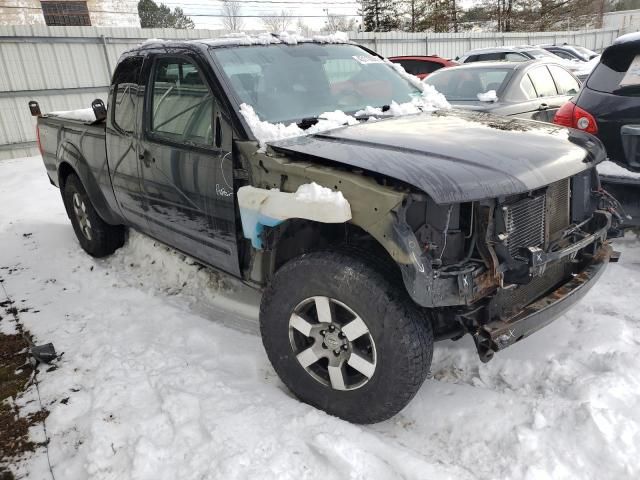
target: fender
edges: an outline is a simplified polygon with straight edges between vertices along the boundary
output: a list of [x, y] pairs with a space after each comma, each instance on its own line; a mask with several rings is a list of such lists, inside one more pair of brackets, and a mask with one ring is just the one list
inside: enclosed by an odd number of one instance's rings
[[[62, 188], [61, 170], [64, 164], [68, 164], [74, 172], [78, 175], [89, 197], [92, 204], [102, 219], [107, 223], [113, 225], [125, 224], [125, 220], [115, 211], [111, 208], [101, 188], [96, 179], [96, 175], [106, 175], [107, 179], [110, 185], [109, 170], [101, 172], [97, 168], [91, 166], [78, 148], [71, 142], [63, 140], [58, 147], [57, 158], [58, 184]], [[106, 168], [106, 160], [103, 167]]]

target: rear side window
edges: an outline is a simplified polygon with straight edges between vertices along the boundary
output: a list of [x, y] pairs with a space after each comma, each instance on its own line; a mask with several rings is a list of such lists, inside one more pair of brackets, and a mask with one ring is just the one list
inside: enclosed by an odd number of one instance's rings
[[580, 88], [578, 81], [568, 72], [562, 68], [554, 65], [549, 65], [548, 67], [555, 81], [558, 92], [561, 95], [573, 95], [577, 94]]
[[530, 100], [537, 98], [537, 94], [533, 85], [528, 75], [525, 75], [521, 82], [521, 88], [526, 98]]
[[112, 92], [113, 98], [111, 107], [112, 111], [112, 120], [115, 127], [123, 133], [134, 133], [136, 122], [136, 111], [138, 88], [138, 81], [143, 61], [142, 57], [129, 57], [120, 62], [114, 74], [112, 82]]
[[538, 97], [546, 97], [555, 96], [558, 94], [553, 79], [545, 65], [531, 70], [528, 75], [535, 88]]
[[493, 53], [481, 54], [477, 55], [477, 61], [490, 61], [501, 60], [505, 58], [505, 53], [501, 52], [497, 52]]
[[153, 73], [151, 99], [151, 119], [150, 130], [156, 135], [174, 141], [209, 145], [213, 144], [212, 122], [213, 98], [197, 66], [186, 59], [160, 58], [157, 62]]
[[419, 73], [417, 68], [418, 66], [416, 61], [414, 60], [393, 60], [394, 63], [398, 63], [399, 64], [404, 68], [407, 73], [409, 73], [413, 75], [417, 75]]
[[415, 60], [401, 60], [399, 61], [395, 61], [395, 63], [399, 63], [409, 73], [414, 75], [427, 74], [431, 73], [443, 67], [442, 65], [436, 62]]
[[528, 58], [523, 55], [519, 53], [510, 52], [506, 52], [504, 58], [508, 61], [517, 61], [521, 62], [524, 61], [529, 60]]
[[588, 79], [587, 86], [592, 89], [601, 92], [627, 96], [640, 96], [640, 55], [635, 55], [635, 52], [628, 52], [620, 51], [602, 58], [601, 63], [598, 64]]
[[564, 59], [568, 60], [572, 60], [576, 58], [576, 57], [565, 51], [561, 50], [550, 50], [551, 52], [552, 53]]

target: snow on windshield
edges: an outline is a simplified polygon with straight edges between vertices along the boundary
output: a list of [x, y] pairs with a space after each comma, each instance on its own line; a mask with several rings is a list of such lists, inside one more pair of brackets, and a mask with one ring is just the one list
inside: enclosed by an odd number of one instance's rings
[[385, 109], [369, 106], [355, 113], [355, 116], [348, 115], [342, 111], [325, 112], [319, 115], [317, 123], [306, 129], [302, 128], [295, 123], [284, 124], [280, 122], [276, 123], [260, 120], [253, 107], [245, 103], [241, 104], [240, 111], [260, 145], [260, 150], [264, 151], [268, 142], [323, 132], [345, 126], [360, 123], [356, 117], [366, 116], [370, 121], [375, 120], [379, 117], [388, 117], [414, 114], [452, 108], [444, 97], [433, 87], [429, 85], [424, 85], [422, 95], [409, 102], [401, 103], [393, 102]]

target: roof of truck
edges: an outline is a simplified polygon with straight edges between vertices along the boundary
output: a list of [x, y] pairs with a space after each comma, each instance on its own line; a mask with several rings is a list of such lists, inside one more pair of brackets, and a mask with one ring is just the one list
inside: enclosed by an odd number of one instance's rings
[[220, 47], [258, 45], [284, 44], [293, 45], [301, 43], [338, 44], [352, 43], [346, 34], [339, 32], [328, 35], [318, 35], [311, 37], [305, 37], [301, 35], [284, 32], [277, 34], [273, 34], [263, 33], [255, 35], [251, 35], [243, 33], [229, 34], [218, 38], [202, 39], [147, 39], [133, 50], [176, 45], [192, 44], [211, 47]]

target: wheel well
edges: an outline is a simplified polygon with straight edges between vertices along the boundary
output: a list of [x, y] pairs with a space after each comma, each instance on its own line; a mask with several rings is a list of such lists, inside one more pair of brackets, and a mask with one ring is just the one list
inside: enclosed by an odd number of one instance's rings
[[370, 259], [394, 276], [402, 277], [399, 267], [389, 254], [375, 238], [359, 227], [350, 223], [338, 224], [331, 224], [299, 219], [291, 219], [270, 232], [272, 235], [274, 255], [273, 272], [276, 271], [288, 261], [303, 254], [321, 250], [339, 249]]
[[76, 173], [72, 166], [66, 162], [62, 162], [58, 169], [58, 175], [59, 187], [61, 191], [64, 191], [64, 186], [69, 175]]

